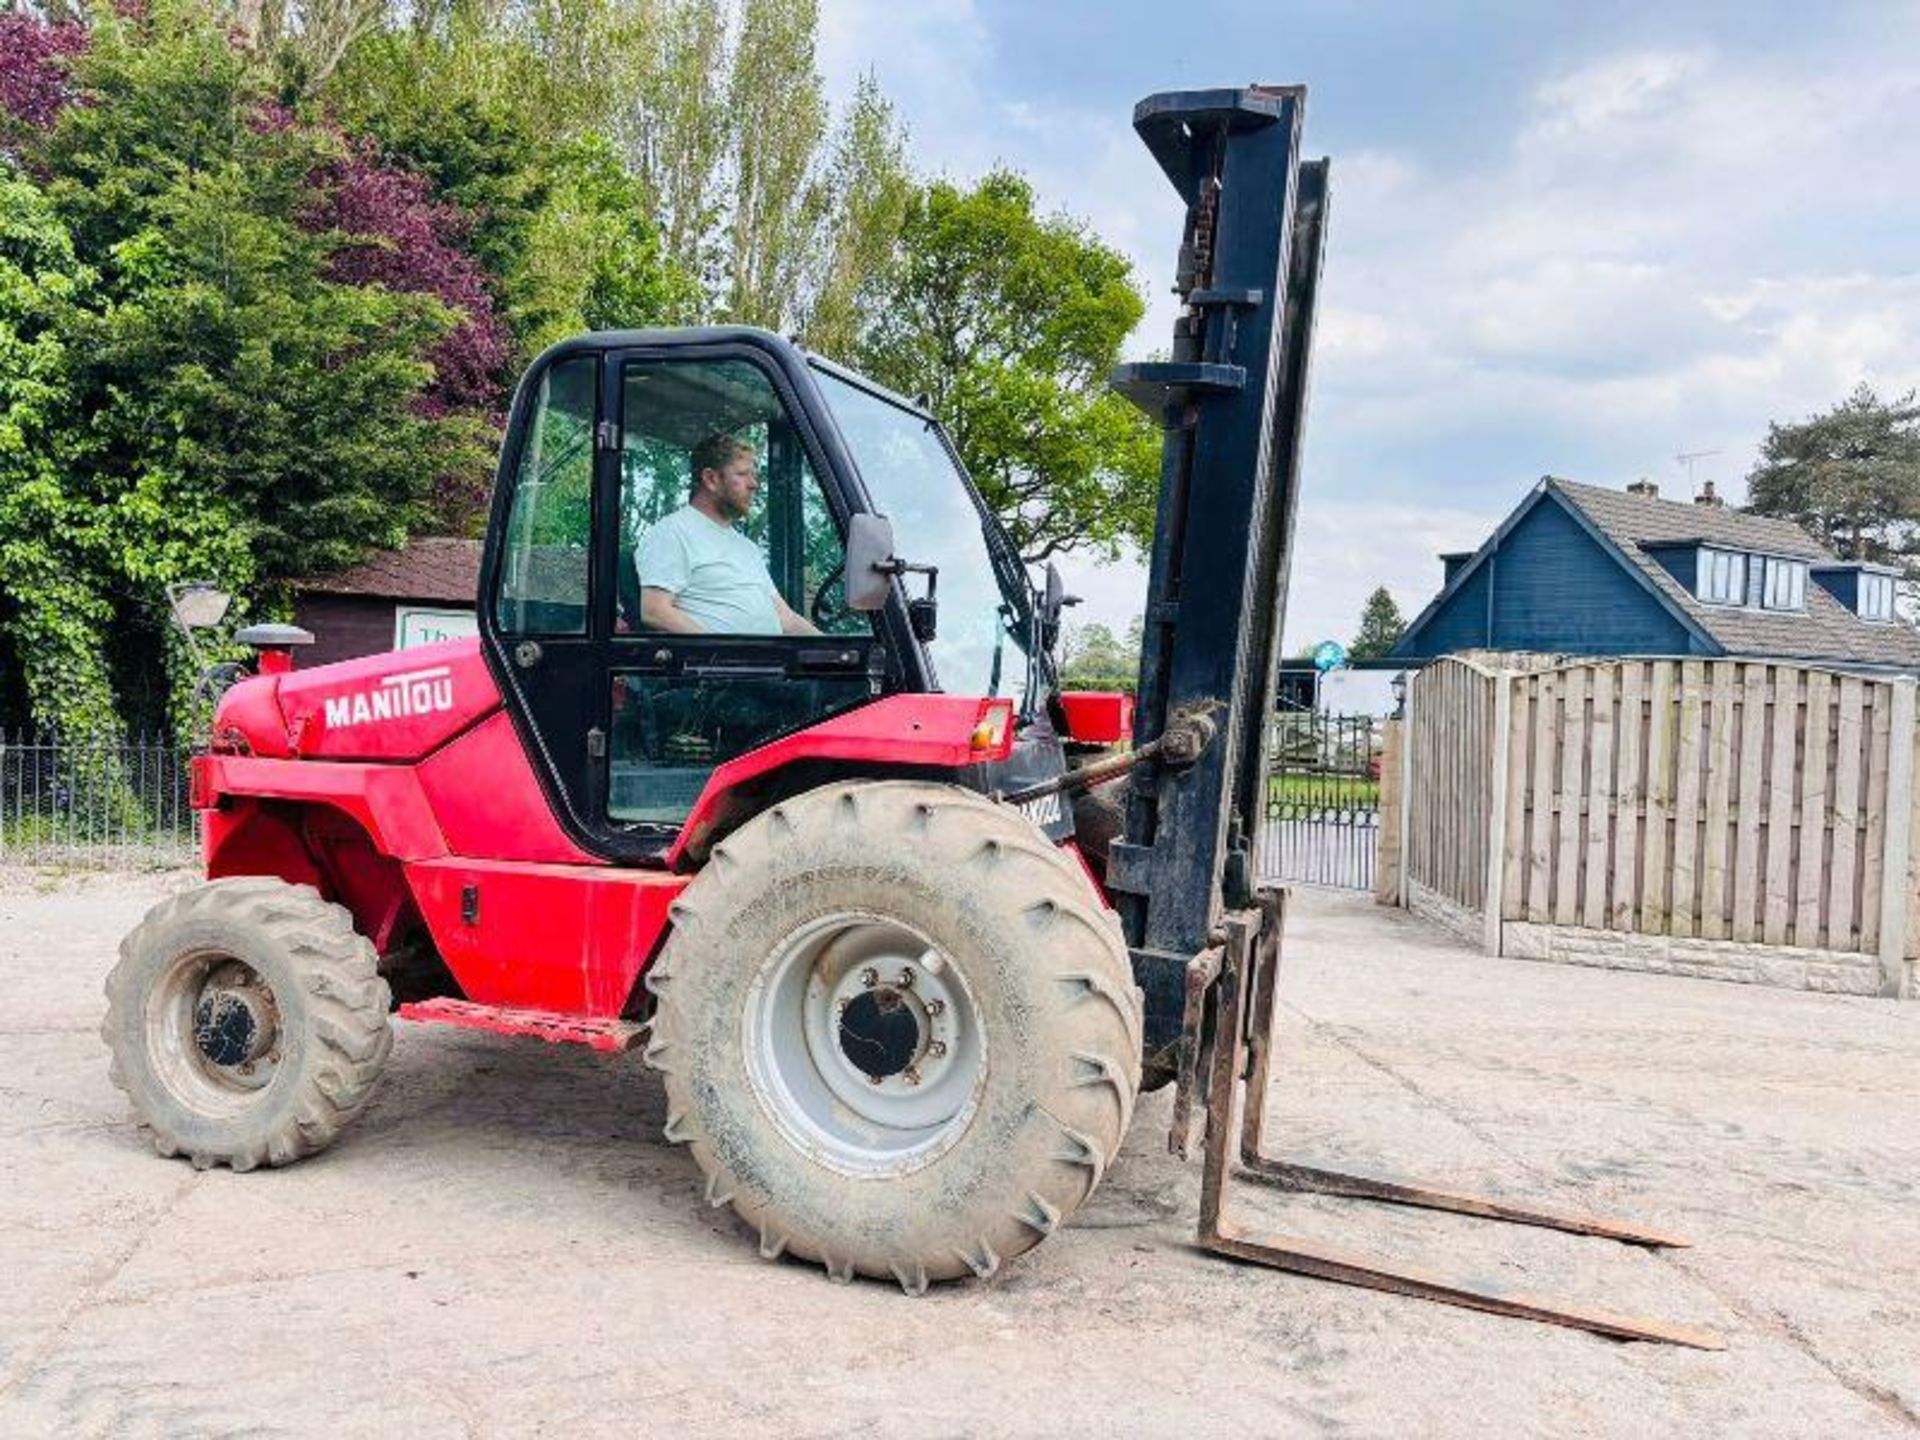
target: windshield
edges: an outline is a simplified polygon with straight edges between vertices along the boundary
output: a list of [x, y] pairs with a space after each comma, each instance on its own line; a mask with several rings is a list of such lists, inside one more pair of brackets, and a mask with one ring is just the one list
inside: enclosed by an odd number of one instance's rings
[[[1027, 690], [1029, 601], [1024, 570], [1006, 542], [986, 520], [940, 432], [926, 418], [852, 384], [817, 365], [813, 370], [876, 510], [892, 521], [897, 554], [904, 560], [937, 566], [938, 635], [928, 646], [941, 690], [955, 694], [1025, 698]], [[922, 593], [923, 577], [909, 575], [903, 581], [912, 597]]]

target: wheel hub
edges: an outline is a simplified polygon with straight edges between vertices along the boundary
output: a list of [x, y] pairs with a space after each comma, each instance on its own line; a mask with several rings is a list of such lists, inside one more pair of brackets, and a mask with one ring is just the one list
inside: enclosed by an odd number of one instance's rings
[[964, 980], [948, 956], [924, 936], [897, 922], [864, 915], [834, 915], [804, 925], [776, 948], [753, 985], [744, 1016], [751, 1079], [764, 1107], [794, 1142], [832, 1167], [854, 1174], [893, 1174], [927, 1162], [954, 1140], [970, 1118], [985, 1071], [985, 1040]]
[[153, 989], [148, 1002], [148, 1021], [157, 1070], [172, 1090], [198, 1109], [213, 1111], [248, 1102], [271, 1083], [281, 1057], [283, 1035], [279, 1010], [271, 987], [254, 968], [230, 956], [205, 951], [183, 953]]
[[202, 1056], [216, 1066], [228, 1067], [256, 1061], [271, 1049], [278, 1032], [269, 997], [255, 986], [232, 988], [210, 985], [202, 991], [194, 1012], [194, 1041]]

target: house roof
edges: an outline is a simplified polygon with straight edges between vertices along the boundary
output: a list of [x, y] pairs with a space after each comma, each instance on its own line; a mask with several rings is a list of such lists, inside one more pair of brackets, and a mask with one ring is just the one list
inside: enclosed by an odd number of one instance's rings
[[1674, 502], [1548, 477], [1542, 485], [1582, 513], [1654, 587], [1669, 606], [1702, 630], [1729, 653], [1834, 660], [1873, 665], [1920, 667], [1920, 635], [1906, 624], [1867, 622], [1839, 603], [1818, 583], [1808, 584], [1806, 612], [1784, 612], [1701, 603], [1642, 547], [1651, 544], [1692, 542], [1806, 560], [1815, 565], [1839, 563], [1836, 557], [1790, 520], [1753, 515], [1730, 508]]
[[1513, 530], [1541, 503], [1558, 503], [1690, 633], [1720, 653], [1824, 661], [1845, 665], [1920, 670], [1920, 634], [1905, 624], [1866, 621], [1838, 601], [1816, 581], [1808, 584], [1805, 612], [1784, 612], [1701, 603], [1653, 556], [1652, 551], [1701, 544], [1807, 561], [1813, 571], [1845, 564], [1793, 522], [1727, 508], [1671, 501], [1549, 477], [1544, 477], [1465, 564], [1456, 566], [1440, 593], [1407, 628], [1395, 653], [1399, 654], [1474, 576]]
[[471, 607], [477, 594], [482, 541], [447, 537], [415, 539], [396, 551], [377, 552], [359, 565], [333, 575], [304, 578], [293, 583], [297, 591], [364, 596], [405, 601], [449, 602]]

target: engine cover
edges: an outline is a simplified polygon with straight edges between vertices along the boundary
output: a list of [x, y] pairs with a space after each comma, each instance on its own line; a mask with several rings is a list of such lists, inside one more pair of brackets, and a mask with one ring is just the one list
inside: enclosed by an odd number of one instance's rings
[[477, 639], [465, 638], [243, 682], [224, 698], [215, 719], [216, 743], [223, 747], [242, 742], [258, 755], [330, 760], [407, 761], [420, 759], [500, 707], [500, 696], [481, 656]]

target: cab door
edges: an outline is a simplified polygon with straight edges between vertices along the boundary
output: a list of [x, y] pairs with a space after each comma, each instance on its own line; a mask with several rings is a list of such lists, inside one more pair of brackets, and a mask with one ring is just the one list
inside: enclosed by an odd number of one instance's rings
[[600, 355], [591, 349], [556, 356], [517, 398], [501, 492], [496, 497], [480, 602], [482, 636], [493, 672], [555, 816], [576, 842], [596, 850], [599, 822], [593, 801], [593, 731], [604, 723], [595, 703], [604, 669], [604, 638], [594, 623], [603, 584], [595, 562], [600, 502], [607, 480], [600, 412]]
[[[790, 377], [756, 346], [725, 343], [623, 351], [610, 358], [602, 404], [617, 422], [613, 627], [608, 651], [609, 741], [606, 818], [620, 833], [674, 836], [715, 768], [727, 760], [867, 702], [883, 690], [886, 662], [869, 616], [848, 612], [841, 603], [844, 529], [859, 499], [834, 482]], [[700, 479], [716, 453], [744, 450], [757, 482], [742, 514], [717, 513]], [[760, 608], [728, 602], [760, 589], [773, 600], [773, 622], [744, 627], [712, 618]], [[698, 632], [667, 628], [649, 614], [648, 598], [672, 597], [678, 619], [698, 617]], [[722, 551], [752, 558], [739, 566], [718, 563]]]
[[[888, 659], [870, 617], [844, 610], [840, 574], [847, 519], [861, 502], [831, 470], [790, 375], [764, 347], [737, 340], [701, 343], [677, 341], [604, 353], [583, 351], [555, 358], [526, 401], [510, 494], [495, 503], [499, 555], [488, 564], [493, 597], [482, 624], [510, 706], [560, 821], [580, 845], [610, 858], [645, 861], [665, 853], [716, 765], [868, 701], [887, 687]], [[699, 481], [697, 458], [720, 436], [750, 454], [758, 485], [739, 514], [689, 513]], [[751, 634], [725, 628], [674, 629], [649, 616], [648, 590], [677, 595], [694, 616], [755, 612]], [[660, 563], [676, 530], [696, 538], [694, 565]], [[730, 605], [744, 586], [765, 587], [751, 606]]]

